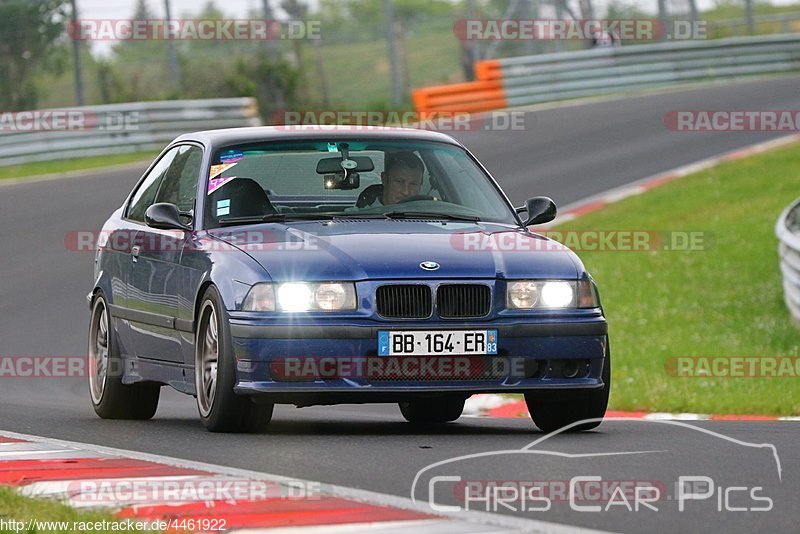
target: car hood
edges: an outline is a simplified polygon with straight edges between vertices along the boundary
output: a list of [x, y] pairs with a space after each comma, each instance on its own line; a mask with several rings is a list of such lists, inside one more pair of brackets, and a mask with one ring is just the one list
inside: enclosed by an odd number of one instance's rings
[[[584, 268], [573, 252], [554, 241], [523, 229], [496, 224], [397, 220], [391, 221], [365, 219], [346, 221], [294, 223], [290, 225], [274, 224], [251, 226], [235, 231], [212, 231], [216, 237], [236, 246], [260, 263], [273, 281], [306, 280], [357, 280], [372, 279], [493, 278], [547, 278], [576, 279]], [[426, 270], [421, 267], [422, 262], [436, 262], [440, 266], [435, 270]]]

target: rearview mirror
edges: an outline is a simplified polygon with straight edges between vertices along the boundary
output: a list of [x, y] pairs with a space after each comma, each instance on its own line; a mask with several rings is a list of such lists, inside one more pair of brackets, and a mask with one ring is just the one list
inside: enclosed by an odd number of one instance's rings
[[516, 213], [527, 212], [527, 219], [524, 226], [547, 223], [555, 219], [557, 212], [557, 208], [554, 202], [551, 198], [544, 196], [537, 196], [527, 200], [524, 206], [516, 208]]
[[189, 227], [181, 222], [180, 218], [181, 214], [177, 206], [170, 203], [157, 203], [150, 206], [145, 213], [145, 222], [147, 226], [158, 229], [169, 230], [189, 230]]
[[337, 157], [320, 159], [317, 165], [316, 172], [319, 174], [328, 174], [343, 173], [347, 170], [347, 173], [366, 172], [374, 171], [374, 165], [371, 157], [361, 156], [354, 156], [347, 158]]

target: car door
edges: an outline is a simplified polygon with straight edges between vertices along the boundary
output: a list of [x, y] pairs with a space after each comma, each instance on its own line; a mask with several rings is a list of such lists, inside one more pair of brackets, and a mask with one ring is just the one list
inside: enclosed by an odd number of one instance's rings
[[152, 197], [148, 194], [144, 202], [129, 214], [139, 224], [131, 254], [131, 267], [128, 285], [130, 332], [131, 344], [137, 358], [182, 363], [182, 355], [180, 339], [175, 328], [180, 286], [179, 261], [184, 244], [189, 233], [178, 230], [162, 230], [149, 227], [144, 223], [144, 214], [150, 205], [160, 202], [171, 202], [187, 213], [186, 222], [190, 220], [190, 214], [194, 208], [194, 200], [202, 153], [202, 149], [193, 145], [179, 145], [168, 151], [153, 170], [155, 191]]
[[[193, 357], [187, 355], [187, 348], [194, 344], [190, 318], [179, 320], [181, 316], [194, 309], [194, 290], [197, 286], [191, 286], [186, 282], [192, 279], [190, 269], [184, 260], [187, 250], [192, 251], [196, 246], [193, 233], [172, 231], [175, 241], [170, 243], [173, 247], [162, 252], [158, 268], [165, 272], [165, 276], [160, 279], [162, 285], [158, 285], [150, 290], [174, 297], [174, 305], [169, 311], [174, 320], [174, 339], [184, 338], [180, 347], [176, 347], [177, 352], [170, 351], [170, 361], [183, 364], [193, 365]], [[193, 227], [198, 184], [203, 160], [203, 148], [195, 145], [184, 145], [178, 152], [163, 180], [155, 199], [155, 203], [169, 203], [177, 206], [184, 223]]]

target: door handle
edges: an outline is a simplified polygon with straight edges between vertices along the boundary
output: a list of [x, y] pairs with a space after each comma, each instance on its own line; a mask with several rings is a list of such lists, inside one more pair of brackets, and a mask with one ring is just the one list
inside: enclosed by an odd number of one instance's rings
[[137, 262], [140, 251], [141, 250], [139, 246], [133, 246], [131, 249], [131, 254], [133, 262]]

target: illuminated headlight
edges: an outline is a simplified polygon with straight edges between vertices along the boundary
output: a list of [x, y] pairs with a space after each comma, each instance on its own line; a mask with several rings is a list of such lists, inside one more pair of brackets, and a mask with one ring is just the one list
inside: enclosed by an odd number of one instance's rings
[[573, 283], [565, 281], [549, 281], [542, 284], [541, 295], [541, 308], [570, 308], [575, 307], [575, 287]]
[[282, 311], [308, 311], [312, 306], [312, 289], [308, 284], [302, 283], [285, 283], [278, 286], [277, 294], [279, 307]]
[[243, 307], [244, 311], [278, 311], [291, 312], [356, 310], [356, 295], [354, 283], [334, 282], [313, 283], [291, 282], [274, 285], [270, 283], [257, 284], [251, 289], [246, 298]]
[[591, 308], [599, 306], [599, 300], [593, 283], [589, 280], [572, 281], [558, 280], [525, 280], [509, 282], [507, 293], [507, 308], [512, 309], [560, 309]]

